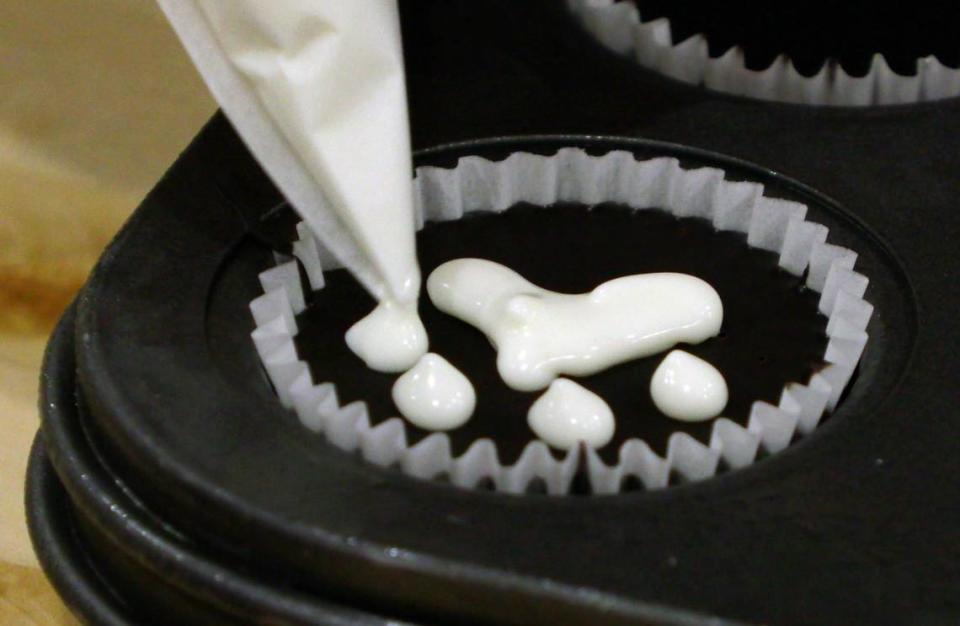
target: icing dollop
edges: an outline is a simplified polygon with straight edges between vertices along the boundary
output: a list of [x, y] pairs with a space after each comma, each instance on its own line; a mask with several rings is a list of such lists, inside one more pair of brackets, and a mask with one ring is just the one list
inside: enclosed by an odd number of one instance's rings
[[377, 371], [391, 373], [402, 372], [410, 368], [428, 351], [428, 340], [426, 331], [416, 309], [415, 304], [407, 305], [398, 304], [391, 300], [383, 300], [373, 311], [349, 328], [344, 338], [349, 348], [370, 368]]
[[552, 447], [564, 450], [569, 450], [581, 442], [592, 448], [598, 448], [605, 445], [612, 439], [615, 429], [615, 420], [609, 405], [598, 395], [569, 379], [559, 378], [551, 383], [548, 389], [533, 403], [528, 412], [528, 425], [538, 437]]
[[726, 406], [728, 399], [728, 390], [726, 382], [722, 374], [708, 362], [682, 350], [673, 350], [664, 359], [655, 371], [651, 380], [650, 391], [654, 403], [661, 412], [674, 419], [689, 422], [704, 421], [718, 416]]
[[428, 430], [448, 430], [459, 427], [467, 421], [473, 413], [476, 401], [475, 390], [467, 377], [440, 355], [429, 353], [422, 356], [411, 369], [400, 376], [395, 382], [392, 389], [393, 401], [403, 416], [416, 426]]
[[698, 343], [718, 334], [722, 323], [723, 309], [719, 295], [707, 282], [693, 276], [677, 273], [639, 274], [613, 279], [584, 294], [563, 294], [540, 288], [505, 266], [484, 259], [464, 258], [446, 262], [435, 269], [428, 278], [427, 289], [430, 298], [437, 308], [480, 329], [498, 350], [497, 367], [502, 378], [512, 388], [522, 391], [540, 390], [560, 375], [586, 376], [620, 363], [658, 353], [681, 342]]

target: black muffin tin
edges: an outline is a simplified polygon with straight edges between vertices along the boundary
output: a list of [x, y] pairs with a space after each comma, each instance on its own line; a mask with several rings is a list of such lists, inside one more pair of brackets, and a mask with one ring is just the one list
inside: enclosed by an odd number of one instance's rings
[[[960, 263], [952, 249], [960, 224], [957, 210], [959, 101], [856, 110], [780, 105], [718, 95], [659, 77], [603, 50], [584, 34], [559, 2], [415, 0], [402, 5], [413, 133], [418, 163], [449, 165], [461, 154], [499, 157], [517, 149], [548, 153], [563, 145], [679, 157], [685, 165], [715, 164], [737, 178], [763, 181], [769, 194], [810, 204], [810, 219], [830, 226], [831, 241], [859, 251], [857, 268], [872, 279], [867, 298], [877, 306], [865, 359], [845, 403], [814, 435], [746, 470], [660, 492], [598, 497], [513, 496], [465, 491], [372, 466], [308, 433], [276, 403], [247, 335], [253, 324], [245, 305], [259, 289], [254, 276], [271, 260], [266, 245], [283, 243], [291, 225], [276, 208], [279, 198], [224, 118], [216, 116], [151, 193], [112, 244], [50, 344], [43, 383], [44, 440], [55, 478], [37, 448], [28, 503], [37, 551], [57, 588], [78, 612], [93, 622], [376, 623], [392, 619], [421, 623], [593, 623], [946, 624], [960, 620], [960, 467], [957, 454], [960, 413], [950, 379], [958, 364], [955, 314]], [[644, 140], [639, 137], [689, 144], [697, 149]]]

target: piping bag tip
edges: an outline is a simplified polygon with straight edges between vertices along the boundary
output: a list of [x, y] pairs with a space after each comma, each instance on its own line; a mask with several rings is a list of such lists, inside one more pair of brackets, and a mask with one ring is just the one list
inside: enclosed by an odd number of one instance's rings
[[258, 161], [326, 249], [375, 297], [409, 303], [416, 300], [420, 282], [415, 253], [412, 203], [401, 200], [412, 196], [411, 151], [402, 47], [396, 0], [298, 0], [270, 3], [259, 0], [157, 0], [218, 103]]

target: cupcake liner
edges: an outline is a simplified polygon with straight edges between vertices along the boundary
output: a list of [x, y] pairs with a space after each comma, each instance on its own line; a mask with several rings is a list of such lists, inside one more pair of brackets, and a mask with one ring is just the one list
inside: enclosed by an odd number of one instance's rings
[[455, 168], [419, 167], [414, 181], [417, 228], [429, 221], [455, 220], [474, 211], [501, 211], [523, 201], [546, 207], [562, 201], [589, 204], [619, 202], [640, 210], [653, 206], [678, 216], [708, 218], [717, 229], [745, 232], [748, 245], [779, 254], [779, 265], [796, 276], [806, 275], [806, 286], [820, 293], [819, 307], [829, 339], [823, 358], [826, 364], [805, 383], [787, 380], [777, 405], [757, 400], [752, 406], [746, 428], [723, 416], [715, 420], [707, 446], [682, 431], [669, 436], [666, 457], [659, 456], [644, 442], [635, 438], [622, 443], [617, 463], [609, 467], [593, 449], [573, 449], [557, 460], [544, 443], [533, 438], [513, 465], [502, 465], [495, 441], [478, 439], [461, 456], [454, 456], [448, 435], [437, 432], [410, 446], [404, 420], [394, 416], [373, 427], [364, 401], [341, 405], [333, 382], [312, 380], [308, 365], [298, 357], [293, 339], [297, 332], [295, 316], [304, 301], [297, 264], [302, 263], [312, 289], [323, 288], [322, 270], [337, 267], [305, 227], [299, 228], [293, 258], [259, 275], [265, 293], [249, 303], [257, 326], [251, 337], [280, 399], [311, 430], [322, 433], [334, 445], [382, 466], [395, 466], [408, 475], [425, 479], [444, 478], [465, 489], [484, 484], [502, 492], [523, 493], [537, 485], [550, 494], [567, 494], [577, 472], [584, 472], [592, 493], [617, 493], [631, 477], [647, 489], [666, 488], [675, 475], [684, 481], [701, 481], [721, 471], [749, 466], [761, 453], [774, 454], [815, 429], [825, 413], [834, 409], [857, 366], [868, 339], [866, 329], [874, 309], [863, 298], [869, 279], [853, 270], [857, 255], [852, 250], [827, 243], [828, 228], [805, 220], [807, 206], [796, 202], [766, 197], [761, 184], [725, 180], [724, 171], [715, 168], [681, 169], [678, 159], [665, 157], [638, 161], [631, 153], [621, 150], [594, 157], [577, 148], [565, 148], [550, 156], [516, 152], [500, 162], [472, 156], [461, 158]]
[[588, 33], [609, 49], [621, 55], [634, 58], [639, 65], [677, 80], [726, 93], [773, 101], [813, 105], [862, 106], [914, 103], [960, 96], [960, 69], [949, 68], [932, 55], [918, 59], [914, 75], [902, 75], [893, 71], [880, 53], [873, 56], [866, 76], [850, 76], [837, 61], [829, 61], [813, 76], [803, 76], [786, 55], [780, 55], [765, 70], [755, 71], [746, 67], [742, 47], [732, 47], [720, 57], [710, 57], [707, 38], [701, 33], [674, 44], [670, 20], [664, 17], [645, 22], [634, 3], [611, 0], [568, 0], [569, 7]]

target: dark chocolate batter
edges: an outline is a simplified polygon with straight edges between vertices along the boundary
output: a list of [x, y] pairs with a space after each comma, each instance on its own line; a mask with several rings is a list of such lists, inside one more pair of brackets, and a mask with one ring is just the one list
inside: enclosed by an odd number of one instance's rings
[[757, 3], [735, 2], [693, 2], [686, 0], [630, 0], [638, 6], [645, 21], [667, 16], [673, 25], [674, 42], [678, 43], [697, 33], [703, 33], [707, 36], [712, 56], [720, 56], [730, 47], [740, 45], [744, 50], [748, 67], [758, 70], [766, 68], [781, 52], [788, 55], [804, 75], [813, 75], [828, 59], [838, 59], [848, 72], [859, 76], [866, 74], [873, 53], [882, 53], [895, 71], [905, 75], [915, 74], [916, 59], [932, 54], [951, 67], [960, 66], [960, 44], [956, 34], [960, 16], [960, 4], [947, 2], [882, 3], [864, 0]]
[[[805, 381], [821, 364], [826, 343], [825, 320], [817, 311], [818, 294], [803, 289], [802, 280], [778, 268], [777, 255], [748, 247], [742, 234], [715, 231], [707, 220], [679, 219], [658, 210], [633, 211], [623, 206], [604, 204], [591, 208], [566, 204], [546, 209], [521, 204], [502, 214], [478, 213], [456, 221], [428, 224], [418, 235], [418, 254], [424, 280], [437, 265], [460, 256], [486, 258], [509, 266], [534, 283], [555, 291], [583, 293], [610, 279], [630, 274], [666, 271], [688, 273], [708, 281], [719, 292], [726, 311], [721, 335], [704, 343], [683, 348], [715, 365], [727, 379], [731, 397], [724, 414], [745, 425], [752, 402], [761, 399], [776, 403], [786, 381]], [[539, 394], [517, 392], [507, 387], [496, 371], [494, 349], [480, 331], [437, 310], [424, 295], [419, 309], [430, 338], [430, 350], [449, 360], [471, 380], [477, 392], [476, 412], [466, 425], [449, 433], [456, 455], [480, 437], [496, 440], [503, 463], [511, 463], [533, 437], [526, 423], [527, 409]], [[374, 424], [399, 414], [391, 401], [391, 387], [397, 376], [371, 371], [346, 347], [343, 336], [348, 328], [371, 310], [375, 303], [344, 270], [327, 272], [325, 288], [315, 293], [306, 311], [297, 319], [301, 330], [296, 340], [300, 355], [309, 363], [316, 382], [334, 381], [342, 403], [361, 399], [367, 402]], [[660, 415], [649, 395], [650, 377], [664, 354], [623, 364], [595, 375], [576, 380], [608, 401], [617, 419], [616, 435], [600, 453], [608, 462], [614, 460], [621, 443], [633, 436], [642, 439], [663, 455], [669, 434], [680, 429], [707, 443], [713, 421], [689, 425]], [[412, 443], [429, 434], [407, 423]]]

